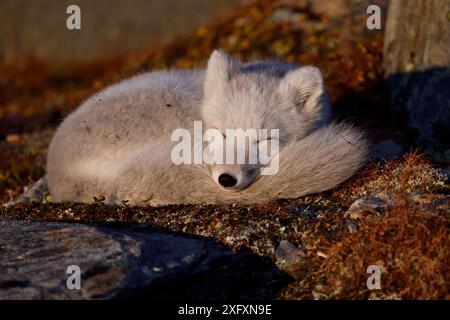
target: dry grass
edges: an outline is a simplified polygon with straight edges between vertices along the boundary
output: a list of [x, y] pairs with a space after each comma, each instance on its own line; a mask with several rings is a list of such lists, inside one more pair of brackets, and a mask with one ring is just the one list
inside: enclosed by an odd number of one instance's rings
[[[382, 219], [376, 223], [365, 222], [357, 233], [342, 238], [340, 245], [333, 245], [328, 251], [328, 257], [321, 267], [320, 272], [325, 275], [326, 282], [331, 290], [331, 295], [336, 298], [380, 298], [423, 299], [439, 299], [448, 298], [450, 279], [449, 264], [450, 260], [449, 215], [440, 215], [432, 210], [427, 210], [409, 202], [404, 196], [399, 195], [396, 205], [385, 211]], [[370, 293], [364, 285], [367, 278], [366, 267], [372, 264], [379, 264], [383, 270], [382, 290]]]
[[398, 191], [411, 192], [434, 193], [449, 193], [449, 188], [446, 176], [442, 170], [437, 170], [432, 166], [430, 161], [426, 156], [416, 153], [406, 153], [397, 159], [381, 163], [372, 161], [358, 174], [349, 181], [341, 188], [337, 189], [334, 195], [337, 200], [349, 205], [358, 198], [381, 192], [394, 192]]
[[[374, 220], [366, 219], [367, 212], [360, 220], [360, 229], [356, 232], [347, 232], [342, 234], [338, 241], [331, 243], [322, 239], [323, 256], [309, 256], [307, 260], [298, 265], [294, 273], [299, 280], [284, 291], [282, 295], [285, 298], [359, 299], [449, 299], [450, 272], [449, 268], [450, 256], [450, 245], [449, 230], [450, 224], [449, 197], [441, 199], [441, 209], [418, 205], [414, 203], [403, 194], [399, 193], [394, 204], [386, 209], [381, 218]], [[368, 290], [366, 284], [369, 275], [366, 271], [369, 265], [379, 265], [382, 271], [381, 282], [381, 290]]]

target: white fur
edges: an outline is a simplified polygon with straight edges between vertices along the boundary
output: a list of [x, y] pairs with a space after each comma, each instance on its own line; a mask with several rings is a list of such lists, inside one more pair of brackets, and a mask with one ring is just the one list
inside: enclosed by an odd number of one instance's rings
[[[166, 71], [147, 73], [124, 81], [95, 94], [64, 120], [56, 132], [49, 149], [47, 164], [47, 180], [54, 201], [71, 201], [92, 202], [94, 197], [105, 196], [107, 203], [142, 205], [163, 205], [168, 204], [234, 202], [252, 203], [281, 198], [291, 198], [332, 188], [353, 175], [366, 161], [366, 141], [361, 131], [344, 124], [329, 123], [330, 111], [321, 73], [317, 68], [307, 66], [303, 67], [271, 61], [243, 63], [220, 51], [213, 51], [206, 70]], [[185, 128], [192, 132], [194, 120], [203, 120], [203, 129], [216, 128], [225, 133], [227, 129], [280, 129], [279, 172], [271, 176], [260, 176], [261, 164], [174, 165], [169, 157], [176, 142], [169, 140], [174, 129]], [[234, 188], [225, 188], [218, 183], [218, 177], [223, 173], [232, 174], [238, 181]]]

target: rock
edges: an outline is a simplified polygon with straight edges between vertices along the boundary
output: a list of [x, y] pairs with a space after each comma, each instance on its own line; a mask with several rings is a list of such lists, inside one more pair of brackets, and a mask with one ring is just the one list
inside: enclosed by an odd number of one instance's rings
[[[282, 0], [278, 2], [280, 3], [282, 9], [278, 9], [275, 11], [284, 10], [290, 10], [295, 11], [290, 8], [294, 7], [301, 10], [306, 10], [310, 12], [315, 15], [322, 15], [333, 18], [340, 18], [349, 12], [350, 8], [349, 3], [345, 0], [336, 0], [332, 1], [326, 0]], [[361, 6], [357, 6], [360, 7], [365, 8]]]
[[447, 149], [444, 153], [445, 160], [449, 163], [450, 163], [450, 149]]
[[370, 214], [374, 214], [380, 216], [381, 214], [390, 203], [390, 199], [389, 199], [388, 195], [383, 193], [384, 194], [379, 194], [364, 198], [359, 199], [352, 203], [352, 204], [349, 208], [344, 215], [344, 217], [348, 217], [352, 219], [357, 219], [361, 218], [365, 214], [369, 213]]
[[46, 201], [48, 194], [48, 186], [45, 177], [43, 177], [33, 184], [29, 186], [24, 188], [24, 193], [3, 205], [7, 207], [18, 203], [37, 202], [42, 202]]
[[446, 182], [449, 183], [450, 183], [450, 166], [449, 166], [445, 169], [443, 169], [443, 172], [446, 176]]
[[401, 73], [390, 76], [387, 80], [388, 85], [391, 89], [391, 102], [396, 112], [405, 112], [408, 116], [407, 123], [409, 127], [417, 129], [418, 136], [416, 142], [434, 151], [439, 151], [443, 152], [450, 148], [450, 143], [448, 138], [450, 134], [450, 130], [448, 124], [450, 120], [450, 94], [447, 89], [450, 82], [450, 68], [444, 69], [437, 68], [425, 71], [402, 74]]
[[6, 141], [9, 143], [18, 143], [22, 141], [23, 140], [23, 136], [16, 134], [10, 134], [6, 136]]
[[279, 245], [275, 250], [275, 254], [277, 261], [281, 264], [287, 265], [291, 265], [297, 262], [298, 262], [306, 257], [305, 253], [297, 247], [289, 242], [290, 241], [282, 240]]
[[380, 142], [376, 144], [375, 148], [378, 154], [376, 156], [385, 160], [387, 160], [394, 159], [398, 157], [402, 154], [404, 150], [402, 146], [398, 144], [393, 140], [392, 139], [388, 139]]
[[311, 6], [311, 11], [319, 15], [324, 15], [328, 16], [332, 18], [339, 18], [344, 16], [348, 11], [348, 5], [345, 0], [325, 1], [327, 0], [316, 0], [310, 2]]
[[390, 192], [392, 193], [383, 192], [356, 200], [345, 213], [344, 217], [356, 220], [370, 216], [379, 218], [388, 207], [392, 207], [402, 205], [402, 201], [412, 204], [419, 210], [431, 210], [437, 212], [442, 212], [444, 213], [450, 209], [450, 196], [441, 194], [427, 194], [403, 192]]
[[[289, 278], [271, 263], [248, 252], [233, 253], [225, 247], [210, 239], [196, 238], [162, 231], [146, 226], [138, 226], [129, 229], [71, 223], [45, 222], [17, 220], [0, 215], [0, 299], [103, 299], [131, 297], [161, 299], [194, 299], [255, 298], [268, 299], [273, 298], [278, 290], [288, 282]], [[69, 276], [66, 272], [70, 265], [80, 266], [81, 274], [81, 289], [68, 290], [66, 283]]]
[[427, 0], [411, 0], [407, 1], [390, 1], [384, 35], [384, 41], [383, 64], [387, 86], [390, 94], [390, 102], [393, 112], [407, 118], [407, 124], [411, 129], [411, 138], [414, 138], [414, 142], [426, 148], [440, 153], [450, 148], [450, 125], [450, 93], [448, 89], [450, 81], [450, 33], [448, 17], [446, 13], [450, 11], [450, 1], [435, 1], [431, 6]]
[[362, 221], [371, 222], [378, 222], [382, 217], [385, 211], [389, 208], [404, 206], [406, 204], [411, 205], [418, 211], [422, 210], [438, 214], [450, 216], [450, 196], [441, 194], [425, 194], [402, 192], [393, 192], [389, 193], [386, 192], [380, 193], [356, 200], [344, 214], [346, 228], [351, 233], [358, 232]]
[[284, 7], [283, 9], [283, 7], [274, 11], [274, 12], [271, 16], [272, 21], [276, 23], [281, 23], [298, 24], [303, 21], [307, 20], [308, 16], [304, 13], [300, 13], [290, 8]]

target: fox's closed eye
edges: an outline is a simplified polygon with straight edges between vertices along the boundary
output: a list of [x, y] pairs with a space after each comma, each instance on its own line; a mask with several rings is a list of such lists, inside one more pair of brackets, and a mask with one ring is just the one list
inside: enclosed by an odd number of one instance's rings
[[273, 138], [272, 137], [268, 137], [265, 139], [257, 140], [257, 144], [258, 144], [265, 141], [269, 141]]
[[221, 135], [225, 138], [226, 138], [225, 132], [224, 134], [223, 131], [216, 127], [213, 127], [213, 129], [218, 131], [218, 133], [219, 131]]

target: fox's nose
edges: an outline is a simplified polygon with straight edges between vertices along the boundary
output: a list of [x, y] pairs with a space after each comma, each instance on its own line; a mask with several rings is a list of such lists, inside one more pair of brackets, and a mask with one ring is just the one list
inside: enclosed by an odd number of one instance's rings
[[229, 174], [226, 173], [222, 174], [218, 177], [218, 181], [220, 185], [226, 188], [232, 187], [236, 185], [237, 181], [237, 179], [231, 175]]

